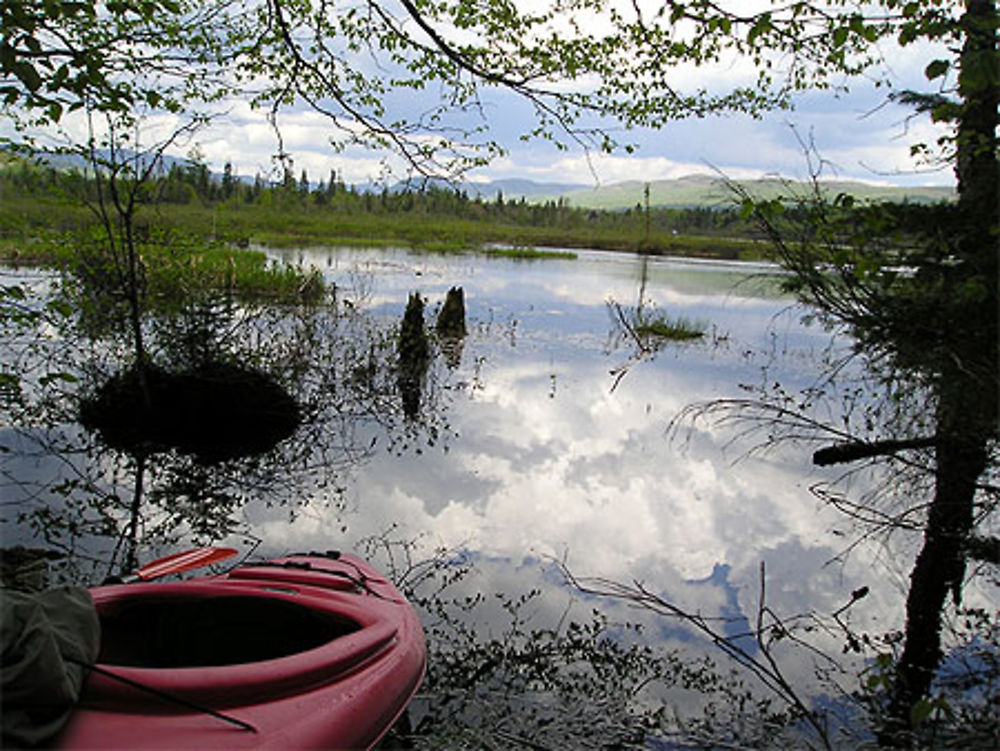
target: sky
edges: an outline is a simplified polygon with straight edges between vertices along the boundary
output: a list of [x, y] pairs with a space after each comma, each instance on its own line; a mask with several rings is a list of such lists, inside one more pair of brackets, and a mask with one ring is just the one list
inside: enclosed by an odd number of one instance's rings
[[[507, 153], [468, 175], [473, 180], [516, 178], [588, 186], [605, 185], [627, 180], [656, 181], [698, 173], [719, 174], [736, 179], [780, 175], [791, 178], [808, 178], [818, 159], [822, 162], [821, 177], [900, 185], [955, 185], [951, 168], [916, 164], [909, 152], [914, 143], [933, 143], [945, 132], [925, 117], [913, 117], [910, 110], [888, 101], [888, 89], [875, 87], [871, 81], [859, 77], [846, 93], [810, 90], [795, 97], [793, 110], [768, 113], [760, 118], [731, 114], [675, 121], [658, 130], [640, 129], [626, 132], [613, 122], [604, 123], [620, 142], [636, 144], [636, 152], [605, 155], [576, 146], [561, 151], [545, 140], [522, 141], [519, 136], [531, 128], [535, 117], [529, 102], [505, 90], [483, 90], [483, 111], [491, 137], [507, 148]], [[381, 176], [386, 166], [393, 168], [390, 181], [406, 176], [406, 165], [389, 155], [352, 150], [337, 153], [329, 146], [330, 126], [323, 116], [297, 105], [285, 109], [280, 117], [282, 146], [292, 156], [297, 177], [303, 168], [313, 181], [325, 179], [333, 168], [349, 183], [363, 183]], [[226, 122], [197, 135], [199, 147], [210, 163], [220, 166], [230, 159], [240, 174], [249, 175], [273, 169], [276, 141], [272, 127], [243, 103], [235, 103]], [[906, 48], [882, 47], [885, 73], [895, 89], [928, 90], [922, 71], [936, 53], [929, 45], [914, 44]], [[675, 78], [684, 90], [704, 87], [717, 92], [753, 83], [756, 73], [745, 61], [737, 60], [709, 68], [689, 66], [677, 70]], [[389, 120], [426, 111], [429, 102], [418, 93], [394, 93], [385, 101]], [[811, 145], [811, 161], [804, 152], [803, 142]]]
[[[642, 582], [692, 611], [716, 614], [730, 591], [751, 618], [757, 603], [762, 561], [767, 564], [769, 605], [782, 614], [835, 612], [863, 584], [872, 592], [851, 616], [857, 628], [898, 628], [907, 570], [917, 538], [899, 535], [882, 545], [848, 547], [860, 532], [846, 517], [811, 494], [809, 487], [840, 472], [802, 466], [812, 447], [806, 443], [745, 456], [754, 440], [732, 441], [737, 428], [703, 420], [680, 423], [675, 434], [666, 428], [684, 407], [701, 400], [746, 393], [736, 385], [765, 372], [791, 390], [815, 384], [814, 356], [831, 345], [830, 333], [803, 327], [786, 299], [768, 297], [719, 267], [656, 259], [648, 268], [646, 299], [689, 320], [708, 320], [727, 336], [725, 344], [666, 347], [655, 357], [635, 364], [613, 390], [610, 369], [626, 361], [632, 348], [609, 337], [607, 300], [634, 300], [639, 269], [633, 257], [583, 252], [574, 261], [550, 261], [525, 270], [523, 263], [497, 260], [485, 266], [455, 257], [388, 251], [374, 260], [370, 251], [315, 249], [289, 251], [286, 256], [323, 269], [344, 296], [372, 315], [398, 314], [416, 283], [432, 311], [452, 284], [465, 289], [471, 325], [461, 368], [435, 382], [442, 391], [430, 401], [441, 407], [447, 426], [433, 447], [424, 445], [420, 431], [406, 434], [412, 450], [388, 451], [381, 443], [356, 470], [343, 516], [336, 518], [319, 503], [290, 524], [286, 508], [248, 508], [255, 532], [276, 550], [328, 547], [333, 529], [358, 542], [389, 530], [393, 539], [417, 538], [424, 550], [474, 551], [478, 570], [469, 592], [518, 592], [537, 586], [547, 593], [541, 608], [558, 620], [566, 602], [550, 581], [540, 582], [539, 562], [562, 560], [578, 575]], [[853, 497], [865, 486], [861, 474], [842, 488]], [[833, 633], [818, 638], [835, 654], [842, 645]], [[363, 427], [355, 439], [364, 446], [368, 435]], [[351, 280], [369, 273], [362, 285]]]
[[[563, 152], [545, 141], [522, 142], [516, 137], [533, 116], [526, 103], [509, 94], [496, 94], [486, 110], [491, 133], [509, 152], [470, 174], [472, 180], [516, 179], [595, 186], [630, 180], [653, 181], [700, 173], [740, 179], [777, 175], [794, 178], [809, 178], [811, 168], [802, 144], [813, 145], [812, 161], [822, 160], [822, 177], [911, 186], [955, 184], [952, 170], [920, 168], [909, 155], [912, 143], [935, 140], [941, 132], [901, 107], [885, 102], [883, 93], [862, 91], [838, 97], [814, 92], [798, 99], [795, 110], [771, 113], [757, 120], [744, 115], [724, 115], [672, 122], [660, 130], [614, 131], [620, 140], [637, 144], [636, 152], [607, 155], [574, 146]], [[382, 176], [386, 166], [392, 167], [391, 181], [406, 176], [405, 164], [390, 155], [350, 149], [338, 154], [329, 144], [331, 129], [323, 116], [297, 106], [282, 113], [280, 123], [283, 148], [292, 156], [296, 177], [304, 168], [312, 181], [325, 180], [333, 169], [349, 183], [364, 183]], [[240, 175], [268, 174], [274, 167], [278, 143], [270, 123], [243, 103], [234, 103], [225, 120], [196, 134], [187, 149], [196, 144], [208, 163], [218, 170], [229, 160]]]
[[[517, 178], [594, 187], [628, 180], [655, 181], [698, 173], [720, 174], [736, 179], [779, 175], [790, 178], [808, 178], [818, 159], [822, 161], [821, 177], [900, 185], [954, 185], [954, 176], [948, 167], [932, 169], [914, 163], [909, 151], [914, 142], [934, 143], [943, 131], [887, 100], [887, 91], [859, 78], [846, 95], [811, 90], [794, 98], [794, 110], [768, 113], [758, 119], [734, 114], [675, 121], [658, 130], [641, 129], [625, 132], [613, 122], [604, 123], [622, 143], [636, 144], [636, 152], [606, 155], [571, 144], [568, 150], [558, 150], [546, 140], [522, 141], [519, 136], [532, 128], [535, 114], [527, 101], [505, 90], [489, 89], [483, 92], [487, 137], [498, 141], [507, 152], [467, 176], [473, 180]], [[312, 183], [327, 179], [333, 169], [347, 183], [364, 184], [382, 179], [390, 183], [407, 176], [406, 164], [394, 155], [351, 148], [338, 152], [329, 142], [335, 131], [327, 118], [300, 103], [284, 107], [280, 115], [280, 143], [265, 113], [238, 99], [221, 104], [224, 114], [186, 140], [179, 141], [170, 153], [181, 158], [197, 151], [217, 173], [230, 161], [238, 175], [281, 177], [275, 156], [281, 149], [291, 157], [296, 178], [305, 170]], [[709, 68], [683, 67], [674, 76], [684, 90], [704, 86], [716, 91], [753, 83], [753, 67], [739, 60]], [[913, 45], [907, 48], [882, 50], [895, 89], [928, 89], [922, 71], [933, 55], [927, 46]], [[424, 113], [437, 93], [431, 86], [424, 92], [392, 93], [386, 98], [387, 122]], [[185, 123], [184, 119], [160, 113], [144, 121], [147, 144]], [[83, 117], [64, 119], [64, 129], [79, 142], [87, 140]], [[368, 74], [389, 75], [369, 62]], [[812, 145], [812, 165], [804, 152], [803, 143]], [[0, 123], [0, 137], [11, 127]]]

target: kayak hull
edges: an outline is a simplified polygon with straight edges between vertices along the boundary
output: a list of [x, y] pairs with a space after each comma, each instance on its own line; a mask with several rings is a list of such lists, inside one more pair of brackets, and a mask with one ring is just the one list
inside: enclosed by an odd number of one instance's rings
[[63, 749], [321, 749], [366, 748], [375, 744], [403, 711], [419, 685], [427, 665], [423, 630], [413, 609], [389, 581], [361, 559], [345, 554], [292, 556], [239, 567], [227, 573], [180, 582], [113, 585], [90, 590], [102, 623], [102, 650], [95, 670], [88, 678], [80, 704], [57, 744]]

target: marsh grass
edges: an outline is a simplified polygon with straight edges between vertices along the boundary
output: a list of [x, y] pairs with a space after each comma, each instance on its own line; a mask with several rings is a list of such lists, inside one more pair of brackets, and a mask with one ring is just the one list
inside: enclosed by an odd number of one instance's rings
[[[726, 259], [755, 259], [763, 256], [765, 245], [748, 238], [675, 233], [655, 229], [647, 238], [640, 227], [625, 223], [615, 225], [581, 222], [552, 225], [520, 224], [487, 215], [471, 217], [431, 211], [380, 210], [377, 196], [372, 198], [370, 208], [362, 196], [353, 207], [318, 206], [311, 203], [268, 201], [248, 203], [242, 201], [173, 203], [145, 206], [136, 213], [137, 227], [159, 227], [176, 233], [196, 235], [209, 240], [242, 246], [257, 244], [276, 248], [333, 246], [364, 247], [400, 246], [441, 253], [476, 251], [488, 246], [502, 246], [519, 252], [553, 248], [593, 249]], [[19, 246], [34, 236], [83, 231], [97, 222], [94, 213], [79, 203], [54, 195], [18, 196], [7, 190], [0, 197], [0, 261], [25, 254]]]
[[145, 258], [151, 272], [152, 287], [168, 294], [172, 291], [182, 294], [187, 287], [196, 286], [209, 289], [230, 291], [238, 300], [267, 300], [281, 303], [318, 302], [327, 293], [321, 273], [314, 269], [308, 270], [294, 266], [282, 265], [272, 261], [261, 251], [237, 249], [219, 245], [205, 245], [195, 242], [191, 247], [177, 247], [152, 246], [153, 253]]
[[534, 247], [517, 246], [508, 248], [489, 248], [482, 251], [488, 256], [509, 258], [517, 260], [550, 260], [555, 259], [574, 260], [578, 257], [577, 253], [570, 251], [559, 251], [541, 250]]
[[704, 338], [707, 328], [701, 323], [682, 317], [672, 318], [663, 313], [651, 318], [645, 318], [638, 320], [634, 326], [635, 331], [639, 336], [657, 339], [675, 341], [683, 341]]
[[[262, 251], [236, 248], [216, 242], [209, 242], [195, 236], [169, 233], [150, 237], [137, 244], [146, 299], [155, 306], [179, 303], [203, 292], [224, 292], [239, 300], [248, 301], [263, 300], [280, 304], [313, 303], [323, 300], [328, 290], [319, 270], [280, 264], [269, 259]], [[110, 279], [116, 279], [115, 266], [106, 236], [97, 231], [82, 235], [73, 235], [39, 244], [36, 254], [40, 261], [69, 271], [93, 291], [115, 292], [106, 288]]]
[[[498, 256], [532, 258], [570, 257], [571, 251], [549, 249], [573, 248], [633, 252], [640, 248], [652, 255], [670, 255], [737, 260], [759, 260], [765, 256], [766, 245], [752, 239], [654, 233], [647, 243], [637, 231], [626, 228], [575, 226], [562, 227], [519, 225], [484, 219], [472, 219], [441, 214], [397, 213], [344, 213], [313, 208], [293, 210], [279, 217], [271, 210], [256, 211], [256, 207], [237, 207], [220, 211], [215, 223], [219, 238], [246, 238], [255, 243], [272, 247], [342, 246], [355, 247], [409, 247], [424, 251], [442, 253], [481, 251]], [[203, 214], [211, 210], [194, 207], [170, 207], [169, 215], [179, 228], [201, 231], [210, 229], [212, 221]]]

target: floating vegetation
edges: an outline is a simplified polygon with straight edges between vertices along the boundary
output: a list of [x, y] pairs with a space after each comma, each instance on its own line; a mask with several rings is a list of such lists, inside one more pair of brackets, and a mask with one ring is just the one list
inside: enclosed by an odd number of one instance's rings
[[552, 259], [575, 260], [577, 257], [577, 253], [570, 251], [559, 251], [541, 250], [537, 248], [524, 246], [516, 246], [507, 248], [490, 248], [483, 251], [487, 256], [511, 258], [518, 260], [535, 260]]
[[[225, 291], [241, 301], [264, 300], [281, 304], [318, 303], [326, 297], [327, 289], [321, 273], [315, 269], [305, 269], [273, 262], [261, 251], [240, 248], [179, 233], [152, 232], [135, 244], [140, 261], [140, 273], [147, 302], [153, 304], [189, 299], [193, 291]], [[116, 250], [122, 239], [116, 237], [110, 241], [103, 235], [91, 233], [32, 243], [24, 255], [35, 262], [60, 266], [76, 276], [92, 294], [110, 293], [120, 297], [122, 292], [116, 286], [123, 273]]]
[[686, 342], [703, 338], [707, 330], [707, 324], [692, 321], [684, 317], [672, 318], [647, 304], [631, 308], [625, 308], [613, 300], [609, 300], [608, 304], [614, 325], [622, 339], [631, 342], [634, 347], [634, 352], [627, 362], [613, 369], [611, 373], [615, 378], [612, 388], [613, 391], [634, 364], [654, 355], [670, 342]]

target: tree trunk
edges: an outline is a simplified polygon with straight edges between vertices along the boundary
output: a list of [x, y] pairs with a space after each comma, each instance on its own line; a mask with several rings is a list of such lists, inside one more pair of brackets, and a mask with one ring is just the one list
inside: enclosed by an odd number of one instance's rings
[[[935, 494], [929, 513], [923, 546], [913, 569], [906, 607], [907, 615], [904, 648], [896, 669], [896, 679], [890, 704], [889, 735], [905, 737], [909, 732], [912, 706], [927, 695], [941, 655], [941, 627], [942, 615], [949, 591], [957, 603], [960, 599], [966, 564], [966, 542], [973, 528], [976, 481], [988, 464], [988, 455], [985, 436], [968, 436], [966, 440], [947, 439], [940, 442], [937, 450]], [[965, 423], [955, 406], [962, 399], [953, 395], [943, 399], [939, 409], [939, 430], [946, 431], [961, 430]]]
[[1000, 59], [997, 48], [997, 9], [995, 0], [966, 0], [959, 86], [962, 109], [957, 129], [956, 154], [961, 235], [953, 240], [957, 261], [947, 282], [948, 302], [940, 314], [949, 316], [942, 326], [951, 339], [937, 343], [940, 352], [935, 383], [937, 430], [935, 493], [929, 512], [923, 547], [913, 569], [907, 602], [905, 640], [890, 701], [889, 720], [881, 740], [896, 744], [905, 743], [911, 729], [911, 712], [915, 703], [927, 696], [942, 653], [941, 638], [942, 614], [950, 591], [958, 604], [966, 570], [967, 542], [974, 529], [974, 506], [977, 480], [989, 465], [989, 442], [997, 433], [997, 283], [1000, 194], [998, 190], [997, 123]]

